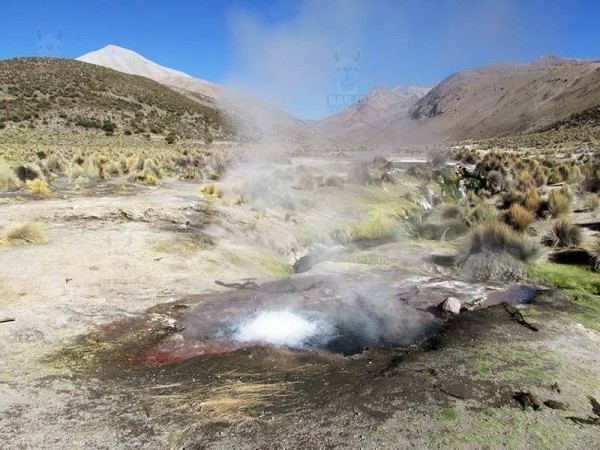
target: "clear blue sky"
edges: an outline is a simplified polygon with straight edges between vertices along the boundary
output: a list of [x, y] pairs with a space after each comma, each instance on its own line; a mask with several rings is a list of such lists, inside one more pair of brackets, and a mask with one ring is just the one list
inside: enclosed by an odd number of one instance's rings
[[334, 52], [351, 57], [360, 47], [359, 92], [365, 93], [374, 86], [433, 85], [455, 71], [495, 62], [527, 62], [547, 53], [580, 58], [600, 58], [600, 0], [355, 0], [153, 1], [102, 0], [90, 1], [40, 0], [16, 1], [0, 0], [0, 58], [38, 55], [37, 28], [46, 36], [62, 29], [60, 55], [69, 59], [112, 43], [131, 49], [159, 63], [214, 82], [236, 86], [267, 98], [295, 115], [305, 118], [327, 115], [326, 96], [337, 93]]

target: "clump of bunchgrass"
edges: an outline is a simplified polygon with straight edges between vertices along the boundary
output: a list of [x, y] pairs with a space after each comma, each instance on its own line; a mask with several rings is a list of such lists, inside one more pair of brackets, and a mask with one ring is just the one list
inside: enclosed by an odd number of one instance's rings
[[221, 197], [222, 193], [220, 188], [218, 184], [209, 184], [205, 185], [200, 188], [200, 192], [208, 196], [216, 198]]
[[524, 232], [534, 220], [534, 214], [530, 211], [524, 207], [517, 203], [513, 203], [506, 211], [504, 215], [504, 221], [515, 230], [519, 232]]
[[42, 180], [37, 178], [33, 180], [26, 180], [26, 186], [27, 190], [32, 194], [38, 196], [44, 196], [49, 195], [50, 191], [48, 183], [44, 180]]
[[588, 250], [592, 258], [592, 266], [595, 271], [599, 271], [600, 269], [600, 236], [596, 236], [593, 243]]
[[494, 254], [505, 253], [521, 261], [529, 261], [535, 259], [541, 255], [541, 246], [530, 238], [516, 231], [504, 223], [494, 220], [490, 220], [474, 228], [466, 238], [462, 258], [463, 261], [472, 255], [482, 253], [489, 253]]
[[13, 245], [24, 244], [41, 244], [46, 242], [43, 233], [44, 228], [42, 224], [37, 222], [29, 222], [31, 223], [20, 224], [9, 227], [2, 235], [1, 241], [7, 244]]
[[486, 203], [480, 203], [474, 207], [467, 210], [465, 217], [467, 221], [470, 226], [474, 226], [490, 221], [492, 221], [498, 218], [500, 213], [497, 208], [493, 205]]
[[317, 187], [317, 183], [316, 179], [313, 174], [305, 170], [303, 170], [297, 175], [296, 180], [296, 184], [299, 189], [304, 190], [313, 190]]
[[556, 218], [566, 214], [570, 212], [572, 200], [567, 193], [568, 191], [562, 190], [555, 190], [551, 191], [548, 197], [548, 209], [551, 216]]
[[591, 211], [597, 211], [600, 207], [600, 197], [596, 194], [589, 194], [584, 197], [584, 206], [586, 210]]
[[550, 247], [564, 247], [579, 246], [583, 241], [583, 233], [580, 227], [572, 223], [570, 219], [566, 218], [561, 218], [555, 222], [548, 233], [542, 238], [542, 243]]

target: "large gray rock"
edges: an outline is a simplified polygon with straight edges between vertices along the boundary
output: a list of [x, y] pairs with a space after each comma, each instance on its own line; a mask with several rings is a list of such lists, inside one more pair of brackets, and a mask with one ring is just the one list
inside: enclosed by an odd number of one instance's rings
[[448, 297], [437, 306], [441, 311], [449, 313], [453, 315], [459, 315], [462, 307], [461, 301], [454, 297]]

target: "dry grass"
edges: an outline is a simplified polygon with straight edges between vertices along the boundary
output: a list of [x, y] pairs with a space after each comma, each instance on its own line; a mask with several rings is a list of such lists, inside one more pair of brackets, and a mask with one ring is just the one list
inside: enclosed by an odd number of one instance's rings
[[222, 196], [222, 193], [218, 184], [208, 184], [201, 187], [200, 192], [208, 196], [217, 198]]
[[505, 222], [514, 229], [519, 232], [524, 232], [534, 220], [534, 214], [530, 211], [524, 207], [517, 203], [511, 205], [509, 209], [505, 212], [504, 217]]
[[562, 190], [554, 190], [550, 192], [548, 199], [548, 206], [551, 216], [556, 218], [566, 214], [570, 212], [572, 200], [569, 196], [565, 191], [561, 189]]
[[523, 235], [517, 232], [507, 225], [497, 221], [493, 220], [484, 223], [473, 229], [467, 238], [464, 250], [464, 259], [471, 255], [482, 253], [503, 253], [508, 254], [521, 261], [528, 261], [533, 260], [540, 256], [541, 252], [541, 248], [538, 243]]
[[35, 222], [21, 224], [10, 227], [6, 230], [2, 236], [1, 242], [11, 245], [28, 244], [42, 244], [46, 242], [43, 232], [44, 228], [43, 224]]
[[528, 210], [535, 213], [540, 209], [541, 203], [541, 196], [536, 188], [532, 188], [527, 191], [525, 196], [523, 206]]
[[242, 423], [260, 419], [255, 409], [267, 407], [282, 398], [293, 394], [291, 387], [292, 383], [286, 383], [280, 382], [268, 383], [244, 381], [232, 381], [220, 386], [202, 385], [196, 385], [190, 388], [184, 386], [170, 385], [163, 387], [169, 391], [177, 391], [173, 393], [156, 394], [150, 397], [162, 405], [165, 400], [176, 404], [163, 414], [176, 415], [181, 414], [187, 418], [192, 414], [196, 416], [198, 421], [205, 423], [216, 421], [222, 421]]
[[600, 236], [597, 236], [594, 241], [592, 245], [588, 250], [592, 258], [593, 269], [596, 271], [600, 270]]
[[35, 195], [40, 196], [44, 196], [49, 195], [50, 191], [49, 186], [47, 182], [38, 178], [26, 181], [26, 187], [29, 192]]
[[549, 232], [542, 240], [543, 244], [552, 247], [568, 247], [581, 245], [583, 238], [583, 233], [580, 227], [574, 224], [567, 218], [561, 218], [555, 222]]

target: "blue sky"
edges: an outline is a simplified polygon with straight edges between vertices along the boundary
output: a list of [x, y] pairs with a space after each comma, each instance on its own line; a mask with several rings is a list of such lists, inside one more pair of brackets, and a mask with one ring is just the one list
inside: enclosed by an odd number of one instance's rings
[[328, 115], [327, 97], [338, 92], [334, 52], [349, 58], [359, 49], [357, 92], [362, 95], [375, 86], [433, 85], [453, 72], [495, 62], [527, 62], [547, 53], [580, 58], [600, 58], [600, 2], [592, 0], [352, 0], [158, 1], [97, 0], [93, 2], [52, 0], [40, 1], [0, 1], [0, 59], [38, 55], [37, 28], [45, 35], [62, 31], [60, 57], [73, 58], [111, 43], [129, 48], [159, 63], [217, 83], [230, 85], [264, 97], [302, 119]]

